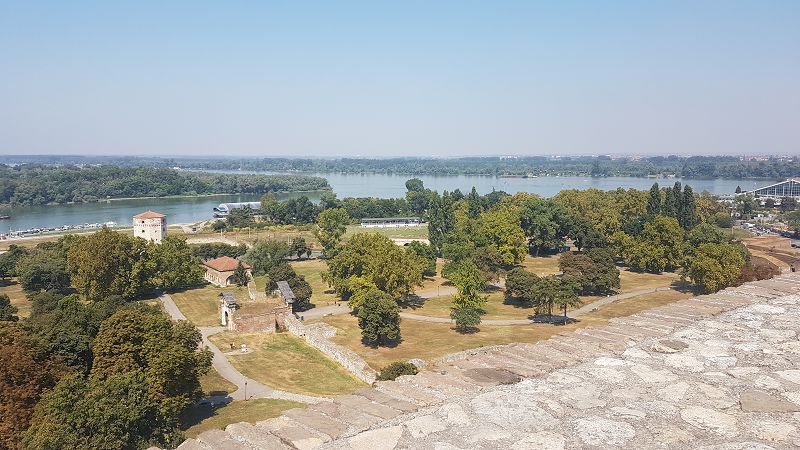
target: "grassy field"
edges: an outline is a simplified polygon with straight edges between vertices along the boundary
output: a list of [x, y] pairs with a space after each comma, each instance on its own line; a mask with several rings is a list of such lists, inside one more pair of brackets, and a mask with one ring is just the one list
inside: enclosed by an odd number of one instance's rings
[[201, 386], [205, 395], [207, 396], [216, 395], [223, 395], [232, 393], [237, 390], [237, 386], [223, 378], [215, 369], [211, 368], [207, 374], [200, 379]]
[[540, 276], [552, 274], [559, 272], [559, 255], [554, 255], [538, 257], [535, 257], [528, 255], [522, 263], [521, 266], [526, 270]]
[[365, 385], [356, 379], [334, 362], [315, 349], [305, 344], [302, 340], [288, 334], [244, 333], [224, 332], [209, 337], [220, 348], [228, 348], [232, 342], [236, 348], [245, 343], [251, 351], [245, 354], [235, 353], [228, 356], [229, 361], [240, 371], [247, 376], [274, 388], [299, 393], [321, 396], [330, 396], [348, 393]]
[[219, 294], [224, 291], [230, 291], [234, 292], [237, 300], [242, 304], [244, 310], [249, 299], [247, 289], [232, 286], [225, 288], [221, 288], [210, 285], [207, 286], [171, 294], [172, 298], [182, 313], [186, 316], [188, 320], [199, 326], [208, 326], [219, 325], [220, 321], [219, 316]]
[[294, 269], [298, 275], [302, 275], [310, 285], [313, 291], [311, 301], [316, 307], [326, 306], [334, 304], [340, 299], [322, 278], [321, 273], [328, 270], [327, 264], [321, 259], [309, 259], [311, 260], [295, 261], [289, 263]]
[[374, 368], [378, 369], [392, 362], [414, 358], [433, 359], [450, 353], [483, 346], [505, 344], [515, 342], [534, 342], [548, 338], [562, 331], [567, 331], [582, 327], [602, 325], [610, 318], [627, 316], [643, 310], [691, 297], [691, 294], [674, 291], [665, 291], [640, 296], [615, 302], [582, 316], [574, 323], [567, 325], [557, 325], [541, 324], [506, 326], [480, 326], [480, 331], [472, 334], [461, 334], [455, 331], [450, 324], [440, 324], [402, 319], [401, 324], [402, 343], [392, 348], [385, 347], [372, 348], [362, 344], [356, 317], [346, 314], [316, 319], [334, 326], [339, 330], [332, 340], [351, 349], [360, 355]]
[[14, 280], [7, 280], [0, 283], [0, 294], [4, 294], [8, 296], [12, 305], [18, 308], [17, 316], [21, 317], [28, 317], [30, 314], [32, 305], [26, 296], [21, 286]]
[[344, 237], [345, 240], [354, 234], [363, 232], [370, 233], [376, 233], [381, 234], [390, 238], [428, 238], [428, 229], [427, 225], [412, 227], [386, 228], [363, 228], [359, 225], [349, 225]]
[[286, 400], [268, 399], [254, 399], [256, 400], [238, 401], [232, 402], [225, 405], [214, 406], [210, 405], [198, 405], [188, 410], [181, 418], [182, 428], [187, 438], [193, 438], [202, 432], [214, 429], [223, 429], [228, 425], [233, 423], [244, 422], [254, 423], [260, 421], [279, 416], [284, 410], [304, 406], [299, 403]]

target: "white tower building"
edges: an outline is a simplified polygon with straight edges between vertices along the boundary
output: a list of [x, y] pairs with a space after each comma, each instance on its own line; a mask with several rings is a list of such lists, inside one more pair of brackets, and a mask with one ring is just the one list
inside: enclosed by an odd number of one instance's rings
[[134, 236], [160, 244], [167, 233], [167, 224], [165, 215], [151, 211], [148, 211], [143, 213], [133, 216], [133, 224]]

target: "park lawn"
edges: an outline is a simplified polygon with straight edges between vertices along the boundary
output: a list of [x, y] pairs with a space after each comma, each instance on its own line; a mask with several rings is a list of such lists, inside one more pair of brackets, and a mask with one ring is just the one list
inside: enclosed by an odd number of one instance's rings
[[250, 229], [241, 229], [236, 231], [216, 232], [204, 229], [195, 233], [190, 233], [186, 234], [187, 237], [198, 238], [225, 238], [237, 242], [251, 244], [259, 239], [264, 240], [274, 240], [284, 242], [289, 242], [296, 237], [303, 237], [308, 244], [312, 244], [312, 247], [319, 249], [317, 241], [310, 229], [305, 229], [292, 225], [277, 225], [259, 229], [254, 228]]
[[449, 289], [452, 285], [452, 283], [441, 275], [445, 262], [442, 258], [438, 258], [436, 264], [436, 274], [432, 276], [425, 276], [421, 287], [417, 288], [416, 292], [419, 294], [425, 292], [437, 292], [437, 288], [447, 286]]
[[12, 306], [18, 307], [17, 316], [21, 318], [30, 316], [32, 306], [32, 302], [27, 297], [20, 284], [15, 279], [0, 281], [0, 294], [4, 294], [8, 296]]
[[692, 297], [693, 293], [673, 290], [667, 291], [660, 291], [620, 300], [600, 307], [595, 311], [590, 312], [580, 318], [603, 319], [608, 319], [627, 316], [649, 309], [664, 305]]
[[479, 332], [472, 334], [460, 334], [453, 329], [451, 325], [402, 319], [401, 324], [402, 342], [394, 348], [384, 347], [373, 348], [363, 345], [356, 317], [346, 314], [326, 317], [309, 322], [321, 321], [336, 327], [339, 331], [331, 340], [353, 350], [365, 359], [372, 368], [379, 369], [392, 362], [418, 358], [430, 360], [455, 352], [484, 346], [506, 344], [516, 342], [534, 342], [546, 339], [558, 333], [588, 326], [601, 326], [611, 318], [628, 316], [638, 312], [691, 297], [691, 293], [680, 292], [671, 290], [647, 294], [617, 301], [580, 317], [573, 323], [565, 325], [534, 324], [530, 325], [490, 326], [480, 325]]
[[349, 393], [365, 385], [323, 354], [305, 343], [300, 339], [285, 333], [238, 333], [226, 331], [209, 337], [219, 348], [228, 349], [232, 343], [237, 349], [244, 343], [251, 351], [247, 353], [230, 353], [228, 359], [232, 365], [245, 375], [273, 388], [298, 393], [319, 396], [331, 396]]
[[620, 293], [629, 292], [637, 290], [644, 289], [670, 286], [680, 280], [679, 274], [669, 272], [664, 272], [660, 274], [642, 273], [634, 272], [624, 268], [620, 268], [620, 281], [621, 285], [618, 291]]
[[338, 328], [337, 334], [331, 340], [356, 352], [373, 368], [377, 370], [395, 361], [406, 361], [413, 358], [431, 360], [452, 353], [479, 347], [517, 342], [534, 342], [548, 338], [563, 331], [571, 330], [588, 325], [606, 323], [601, 319], [582, 320], [565, 326], [544, 324], [508, 326], [480, 326], [480, 332], [469, 334], [461, 334], [455, 331], [450, 324], [431, 323], [406, 319], [401, 319], [401, 343], [394, 347], [370, 347], [363, 344], [356, 317], [348, 314], [342, 314], [314, 320], [324, 322]]
[[182, 415], [181, 419], [183, 432], [187, 438], [193, 438], [202, 432], [214, 429], [224, 429], [227, 425], [240, 422], [248, 422], [252, 424], [260, 421], [279, 416], [283, 411], [303, 406], [303, 404], [287, 400], [269, 399], [252, 399], [244, 401], [236, 401], [221, 405], [214, 405], [203, 404], [192, 407]]
[[412, 227], [382, 228], [363, 228], [359, 225], [349, 225], [343, 238], [346, 240], [354, 234], [359, 233], [378, 233], [390, 238], [428, 238], [428, 229], [427, 225], [423, 225]]
[[236, 298], [241, 304], [243, 309], [246, 308], [247, 303], [250, 302], [247, 289], [243, 287], [230, 286], [225, 288], [221, 288], [211, 285], [207, 285], [203, 287], [170, 294], [174, 302], [187, 319], [198, 326], [212, 326], [220, 324], [219, 313], [219, 309], [220, 301], [218, 296], [221, 292], [226, 291], [234, 292]]
[[254, 276], [253, 279], [257, 291], [262, 292], [266, 292], [266, 287], [269, 280], [269, 278], [265, 275], [262, 275], [258, 276]]
[[526, 270], [540, 276], [544, 274], [545, 275], [553, 274], [560, 272], [559, 263], [560, 255], [554, 255], [535, 257], [528, 254], [520, 265], [520, 266]]
[[312, 288], [312, 293], [311, 302], [317, 307], [332, 305], [339, 301], [340, 299], [322, 278], [321, 273], [327, 272], [328, 268], [324, 260], [320, 259], [310, 259], [299, 261], [293, 261], [289, 263], [298, 275], [302, 275]]
[[207, 374], [200, 379], [200, 383], [203, 391], [206, 396], [231, 394], [237, 390], [237, 386], [225, 379], [212, 367]]

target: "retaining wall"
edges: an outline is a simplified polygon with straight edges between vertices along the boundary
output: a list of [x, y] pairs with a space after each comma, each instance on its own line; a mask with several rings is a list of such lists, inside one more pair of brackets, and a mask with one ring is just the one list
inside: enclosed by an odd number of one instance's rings
[[293, 334], [304, 339], [307, 343], [338, 363], [356, 377], [369, 384], [374, 383], [377, 373], [358, 355], [354, 352], [330, 341], [326, 335], [328, 335], [327, 329], [313, 326], [307, 326], [291, 315], [287, 315], [284, 322], [287, 330]]

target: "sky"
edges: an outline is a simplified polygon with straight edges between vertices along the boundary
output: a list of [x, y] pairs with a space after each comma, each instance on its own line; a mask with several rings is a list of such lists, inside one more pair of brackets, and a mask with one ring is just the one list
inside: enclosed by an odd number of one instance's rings
[[47, 154], [338, 157], [617, 154], [799, 154], [800, 145], [800, 1], [675, 0], [625, 1], [263, 1], [0, 1], [0, 154]]

